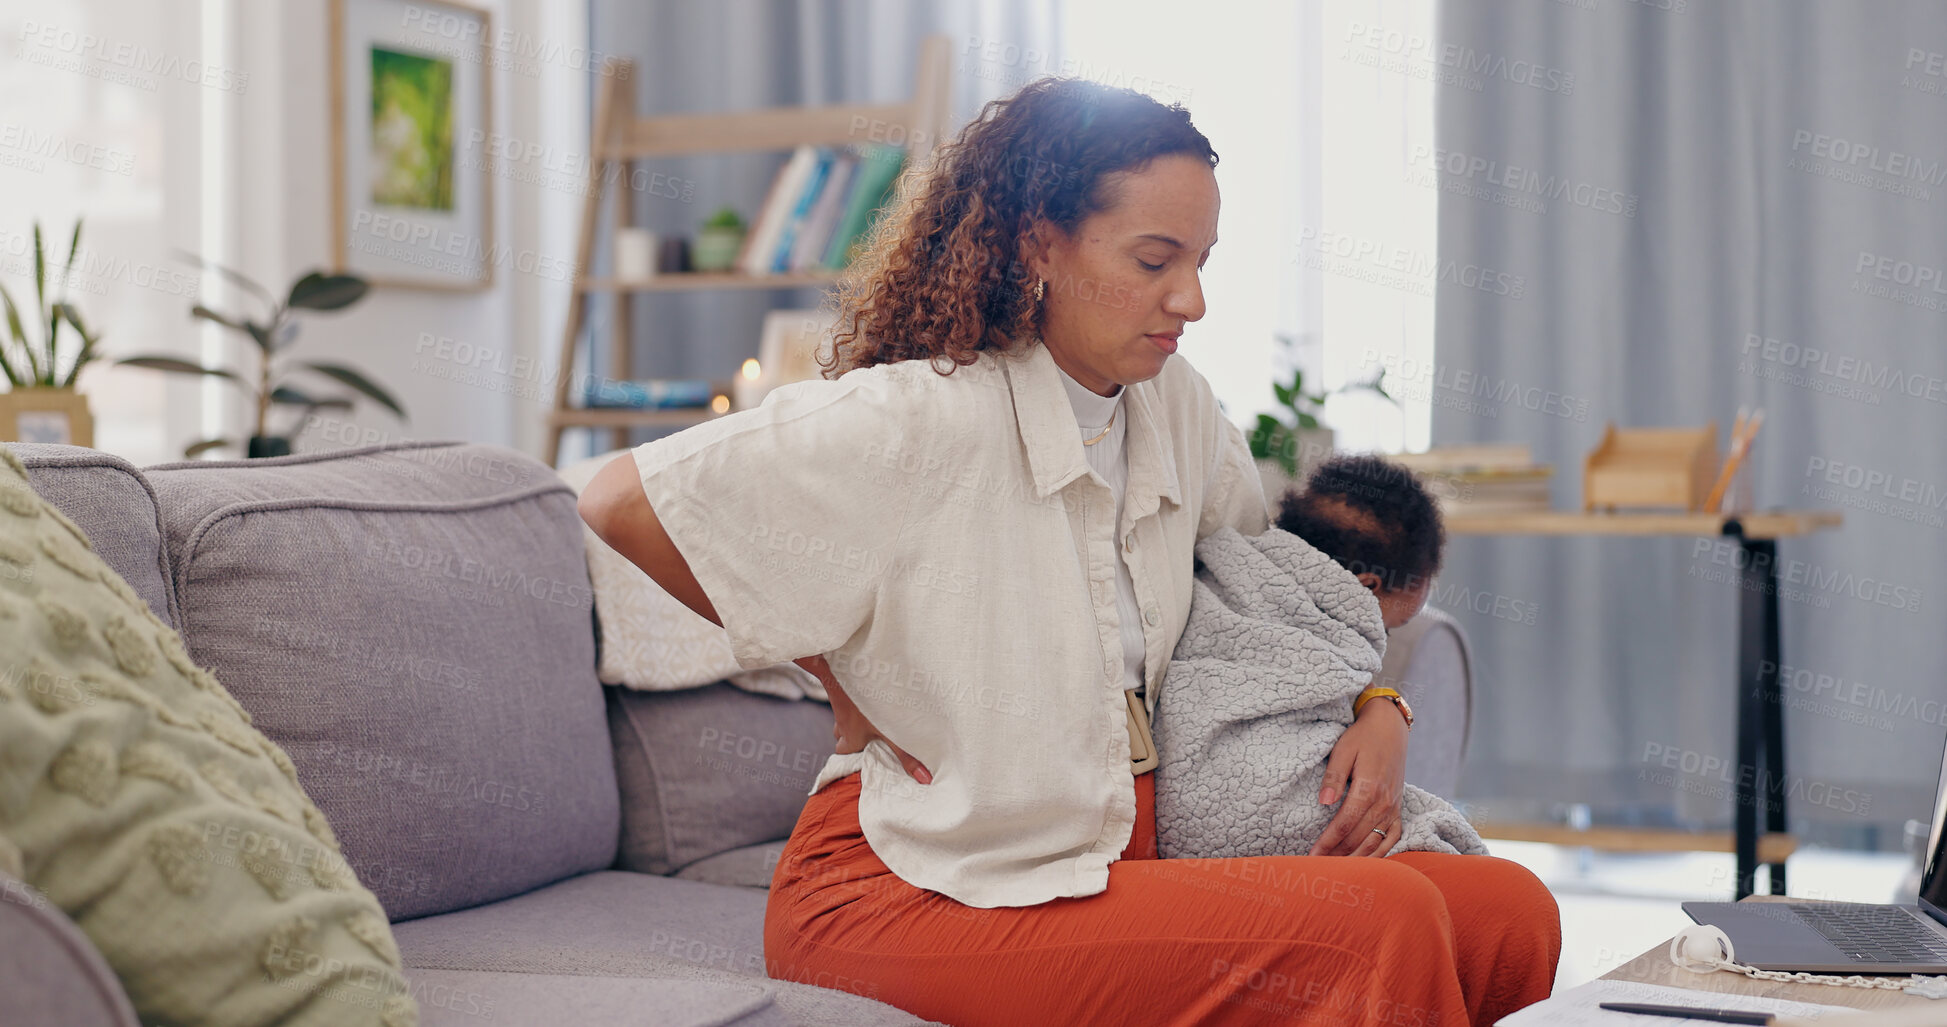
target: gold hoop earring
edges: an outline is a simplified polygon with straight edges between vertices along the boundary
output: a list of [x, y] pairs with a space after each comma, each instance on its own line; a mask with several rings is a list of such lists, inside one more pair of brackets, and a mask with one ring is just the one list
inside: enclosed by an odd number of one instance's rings
[[1036, 302], [1043, 301], [1045, 294], [1045, 280], [1038, 278], [1033, 292]]

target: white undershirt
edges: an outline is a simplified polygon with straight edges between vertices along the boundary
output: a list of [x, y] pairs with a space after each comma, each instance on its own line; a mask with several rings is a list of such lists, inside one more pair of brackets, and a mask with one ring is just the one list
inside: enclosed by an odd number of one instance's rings
[[[1115, 534], [1120, 535], [1127, 480], [1127, 465], [1125, 453], [1126, 416], [1114, 416], [1126, 390], [1119, 386], [1114, 396], [1100, 396], [1078, 383], [1065, 372], [1060, 372], [1060, 379], [1069, 399], [1083, 440], [1093, 439], [1109, 426], [1109, 432], [1096, 443], [1082, 447], [1089, 467], [1111, 488], [1115, 501]], [[1118, 545], [1116, 563], [1117, 610], [1123, 652], [1125, 690], [1142, 690], [1144, 683], [1144, 646], [1139, 609], [1130, 572]]]

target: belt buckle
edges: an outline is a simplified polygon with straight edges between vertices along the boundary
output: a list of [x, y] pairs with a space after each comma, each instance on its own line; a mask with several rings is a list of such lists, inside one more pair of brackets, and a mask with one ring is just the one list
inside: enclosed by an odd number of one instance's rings
[[1138, 775], [1155, 769], [1160, 761], [1154, 744], [1150, 718], [1143, 699], [1132, 690], [1124, 690], [1128, 714], [1127, 726], [1129, 737], [1132, 775]]

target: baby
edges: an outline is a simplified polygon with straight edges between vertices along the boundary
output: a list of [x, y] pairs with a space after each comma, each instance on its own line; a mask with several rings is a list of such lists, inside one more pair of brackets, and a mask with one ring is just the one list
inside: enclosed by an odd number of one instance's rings
[[[1157, 751], [1156, 810], [1160, 856], [1177, 859], [1308, 853], [1338, 809], [1318, 803], [1328, 753], [1353, 718], [1353, 703], [1380, 668], [1388, 631], [1419, 613], [1441, 561], [1444, 534], [1436, 504], [1407, 470], [1372, 456], [1347, 456], [1330, 459], [1282, 500], [1275, 526], [1254, 539], [1225, 528], [1199, 542], [1190, 615], [1163, 682], [1153, 729]], [[1401, 836], [1390, 849], [1484, 854], [1486, 848], [1462, 815], [1439, 797], [1409, 785], [1401, 793]]]
[[1317, 468], [1302, 491], [1293, 488], [1283, 496], [1274, 529], [1298, 536], [1352, 573], [1377, 598], [1386, 630], [1402, 626], [1420, 612], [1443, 557], [1444, 531], [1437, 504], [1418, 481], [1404, 468], [1372, 456], [1335, 456]]

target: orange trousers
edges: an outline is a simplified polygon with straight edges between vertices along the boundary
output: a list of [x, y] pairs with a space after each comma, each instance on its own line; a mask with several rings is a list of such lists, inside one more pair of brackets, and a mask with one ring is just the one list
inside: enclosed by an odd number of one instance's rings
[[1136, 831], [1100, 894], [1024, 907], [977, 909], [908, 884], [887, 869], [863, 838], [857, 811], [858, 775], [836, 781], [809, 799], [773, 876], [763, 942], [769, 976], [861, 994], [955, 1027], [1299, 1024], [1434, 1027], [1486, 1024], [1550, 994], [1561, 946], [1559, 913], [1550, 893], [1525, 867], [1492, 857], [1405, 853], [1383, 858], [1289, 856], [1191, 860], [1155, 858], [1153, 774], [1138, 776]]

